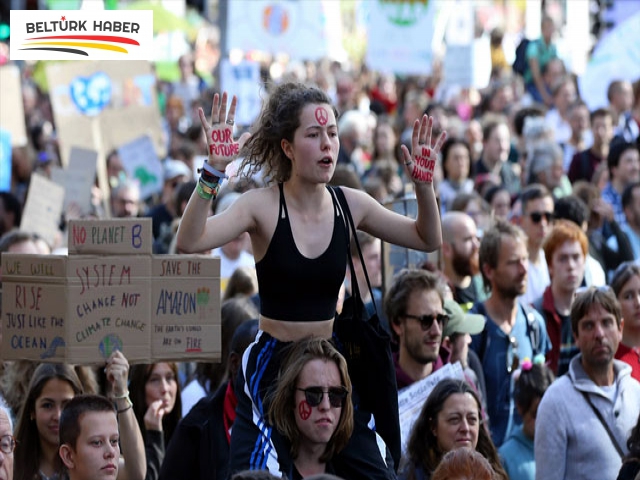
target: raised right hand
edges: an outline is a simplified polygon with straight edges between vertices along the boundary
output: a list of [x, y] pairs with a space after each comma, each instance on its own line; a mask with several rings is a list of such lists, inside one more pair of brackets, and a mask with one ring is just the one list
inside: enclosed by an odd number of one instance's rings
[[223, 173], [227, 166], [239, 155], [241, 144], [233, 140], [233, 127], [237, 102], [236, 95], [232, 97], [231, 105], [227, 114], [227, 105], [228, 95], [224, 91], [221, 98], [217, 92], [214, 96], [211, 113], [211, 121], [209, 124], [201, 107], [197, 110], [206, 136], [208, 148], [208, 164]]

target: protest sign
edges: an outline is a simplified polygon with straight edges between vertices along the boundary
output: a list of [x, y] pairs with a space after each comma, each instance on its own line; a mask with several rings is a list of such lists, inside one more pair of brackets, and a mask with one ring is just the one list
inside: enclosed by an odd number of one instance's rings
[[333, 58], [343, 57], [342, 38], [340, 18], [340, 3], [332, 0], [326, 0], [310, 2], [302, 2], [295, 0], [235, 0], [228, 3], [228, 25], [233, 28], [226, 28], [228, 50], [238, 49], [244, 52], [261, 51], [273, 54], [285, 54], [294, 60], [317, 60], [328, 57]]
[[69, 255], [80, 254], [109, 254], [124, 255], [128, 254], [135, 255], [151, 254], [153, 241], [152, 232], [152, 218], [121, 218], [123, 219], [99, 220], [73, 220], [69, 222], [69, 234], [68, 243]]
[[458, 86], [462, 88], [473, 88], [482, 89], [487, 87], [490, 79], [491, 69], [490, 42], [486, 36], [478, 39], [474, 39], [471, 44], [463, 45], [447, 45], [447, 48], [444, 60], [444, 78], [447, 85], [452, 86]]
[[0, 128], [0, 191], [9, 191], [11, 188], [12, 156], [11, 135], [9, 131]]
[[433, 54], [441, 40], [444, 33], [444, 28], [440, 28], [438, 19], [441, 2], [421, 0], [381, 0], [366, 3], [369, 15], [367, 29], [367, 42], [366, 65], [372, 70], [390, 73], [428, 75], [432, 71]]
[[229, 91], [236, 95], [238, 100], [235, 118], [235, 124], [246, 126], [252, 125], [257, 118], [261, 110], [262, 102], [260, 95], [261, 82], [260, 75], [260, 70], [258, 62], [248, 61], [244, 61], [237, 64], [233, 64], [227, 59], [221, 60], [220, 77], [222, 91]]
[[154, 257], [152, 263], [153, 288], [152, 295], [152, 307], [153, 329], [151, 333], [152, 356], [166, 359], [181, 360], [191, 359], [194, 354], [205, 355], [211, 359], [220, 360], [221, 343], [220, 304], [220, 269], [219, 258], [214, 263], [211, 256], [163, 255]]
[[26, 128], [20, 74], [19, 68], [15, 65], [5, 65], [0, 68], [0, 128], [9, 132], [12, 146], [23, 146], [27, 144]]
[[106, 170], [105, 156], [112, 150], [143, 135], [148, 135], [152, 138], [156, 154], [162, 158], [166, 153], [160, 114], [157, 104], [153, 71], [150, 62], [139, 61], [115, 62], [108, 61], [54, 63], [46, 65], [46, 73], [60, 147], [62, 165], [67, 167], [72, 145], [98, 151], [98, 175], [99, 185], [104, 194], [104, 210], [110, 212], [108, 194], [110, 190]]
[[121, 350], [131, 363], [187, 359], [214, 361], [221, 359], [220, 324], [220, 260], [209, 256], [187, 255], [151, 255], [152, 235], [150, 218], [109, 220], [72, 220], [69, 226], [69, 256], [46, 255], [2, 254], [3, 283], [2, 296], [2, 340], [0, 355], [4, 360], [24, 360], [92, 364], [103, 362], [115, 349]]
[[153, 147], [152, 140], [147, 134], [118, 147], [118, 152], [119, 156], [126, 171], [130, 178], [134, 178], [138, 180], [140, 187], [140, 194], [142, 199], [146, 199], [155, 194], [161, 192], [164, 184], [163, 180], [163, 167]]
[[96, 179], [98, 152], [78, 147], [72, 147], [71, 149], [68, 167], [66, 169], [58, 168], [52, 168], [51, 173], [51, 180], [63, 187], [65, 191], [64, 206], [66, 212], [70, 206], [75, 206], [79, 211], [80, 215], [85, 216], [91, 212], [92, 204], [91, 206], [92, 187]]
[[413, 426], [420, 413], [423, 406], [432, 389], [443, 379], [448, 378], [452, 378], [464, 380], [463, 369], [458, 361], [454, 364], [448, 364], [439, 369], [425, 378], [403, 389], [398, 392], [398, 399], [402, 452], [405, 453], [408, 440]]
[[59, 226], [63, 209], [64, 197], [64, 188], [55, 183], [42, 175], [33, 172], [31, 178], [28, 193], [23, 212], [20, 229], [29, 232], [38, 234], [51, 246], [57, 245], [60, 233]]

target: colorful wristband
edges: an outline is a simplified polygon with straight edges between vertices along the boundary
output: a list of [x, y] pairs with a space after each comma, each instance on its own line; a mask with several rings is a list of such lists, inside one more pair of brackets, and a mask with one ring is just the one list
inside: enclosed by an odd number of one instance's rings
[[[202, 174], [202, 175], [207, 177], [212, 176], [216, 177], [220, 179], [225, 179], [229, 177], [224, 173], [214, 168], [210, 165], [208, 163], [206, 159], [203, 164], [203, 168], [199, 170]], [[205, 175], [208, 174], [210, 175]]]
[[196, 191], [199, 196], [203, 199], [209, 201], [213, 199], [214, 197], [212, 190], [201, 182], [199, 181], [196, 186]]

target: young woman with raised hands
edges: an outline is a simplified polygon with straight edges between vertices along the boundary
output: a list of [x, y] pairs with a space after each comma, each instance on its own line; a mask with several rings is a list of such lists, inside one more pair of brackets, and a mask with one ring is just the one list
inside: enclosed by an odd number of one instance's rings
[[[232, 472], [249, 468], [288, 472], [289, 468], [280, 466], [271, 439], [272, 428], [266, 423], [263, 397], [275, 378], [284, 345], [311, 335], [328, 339], [332, 337], [338, 295], [347, 267], [347, 232], [338, 202], [327, 185], [334, 173], [339, 149], [337, 113], [326, 94], [317, 88], [294, 83], [286, 83], [276, 87], [266, 102], [252, 135], [245, 134], [236, 142], [232, 135], [237, 99], [233, 97], [227, 113], [228, 94], [214, 95], [210, 122], [199, 112], [208, 143], [209, 155], [197, 188], [187, 205], [177, 236], [178, 248], [184, 252], [198, 252], [220, 246], [246, 232], [250, 234], [258, 279], [260, 300], [260, 331], [254, 344], [245, 353], [242, 375], [245, 393], [240, 395], [231, 443]], [[441, 246], [441, 231], [439, 214], [432, 182], [436, 160], [446, 136], [443, 132], [432, 145], [432, 119], [424, 116], [413, 123], [412, 151], [402, 147], [406, 173], [414, 182], [418, 211], [416, 218], [411, 219], [387, 209], [363, 192], [347, 188], [343, 190], [356, 227], [387, 242], [418, 250], [433, 251]], [[239, 169], [242, 175], [263, 174], [268, 186], [246, 192], [221, 214], [208, 217], [210, 201], [217, 193], [226, 168], [240, 153], [244, 157]], [[372, 478], [394, 478], [377, 449], [374, 436], [372, 449], [366, 455], [351, 448], [365, 442], [351, 442], [342, 454], [350, 458], [346, 464], [362, 474]]]

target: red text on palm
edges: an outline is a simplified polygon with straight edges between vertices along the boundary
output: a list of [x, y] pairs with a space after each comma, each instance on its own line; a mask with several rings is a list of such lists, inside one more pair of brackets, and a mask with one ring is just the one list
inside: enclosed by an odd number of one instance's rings
[[431, 159], [432, 149], [426, 146], [421, 146], [420, 151], [415, 156], [412, 172], [412, 178], [415, 180], [428, 183], [432, 182], [436, 163], [435, 159]]

